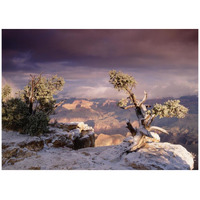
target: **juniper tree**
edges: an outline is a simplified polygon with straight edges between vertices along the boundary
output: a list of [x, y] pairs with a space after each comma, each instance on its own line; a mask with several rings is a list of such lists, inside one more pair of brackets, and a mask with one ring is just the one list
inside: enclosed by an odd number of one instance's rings
[[61, 102], [57, 104], [55, 98], [54, 100], [54, 95], [61, 91], [63, 87], [64, 83], [64, 79], [56, 75], [49, 78], [41, 75], [37, 76], [31, 75], [31, 79], [21, 92], [19, 92], [20, 98], [12, 98], [7, 100], [7, 98], [11, 92], [11, 88], [7, 86], [2, 89], [2, 124], [4, 129], [19, 131], [21, 133], [25, 133], [31, 135], [40, 135], [47, 132], [48, 128], [49, 116], [52, 112]]
[[151, 140], [156, 141], [160, 141], [160, 138], [157, 133], [151, 131], [155, 131], [162, 132], [168, 134], [168, 132], [162, 128], [151, 125], [154, 119], [158, 116], [161, 118], [166, 117], [171, 117], [184, 118], [188, 111], [188, 109], [182, 105], [181, 105], [179, 100], [169, 100], [163, 104], [156, 104], [150, 109], [151, 105], [145, 105], [145, 101], [147, 100], [147, 93], [145, 90], [143, 100], [139, 101], [133, 91], [137, 83], [134, 77], [124, 73], [113, 70], [109, 72], [110, 78], [109, 82], [113, 85], [115, 89], [119, 91], [123, 91], [127, 94], [127, 98], [122, 99], [118, 102], [118, 106], [123, 109], [129, 109], [134, 108], [139, 124], [139, 129], [133, 127], [129, 119], [127, 122], [127, 127], [131, 133], [134, 140], [132, 140], [132, 144], [130, 147], [130, 151], [133, 151], [139, 148], [145, 144], [145, 141]]
[[11, 87], [10, 86], [6, 84], [2, 89], [2, 102], [5, 102], [9, 97], [11, 93]]
[[28, 122], [29, 114], [29, 110], [27, 105], [19, 98], [11, 98], [2, 104], [2, 128], [4, 129], [18, 131], [22, 133], [25, 126]]
[[40, 74], [39, 76], [35, 76], [31, 75], [31, 79], [28, 84], [24, 87], [24, 89], [21, 93], [21, 95], [22, 99], [26, 102], [29, 107], [29, 110], [30, 114], [36, 113], [37, 111], [41, 111], [46, 113], [48, 115], [53, 111], [55, 106], [56, 106], [56, 100], [54, 99], [54, 95], [55, 95], [60, 91], [62, 90], [65, 82], [63, 78], [56, 75], [53, 76], [49, 78], [45, 77]]

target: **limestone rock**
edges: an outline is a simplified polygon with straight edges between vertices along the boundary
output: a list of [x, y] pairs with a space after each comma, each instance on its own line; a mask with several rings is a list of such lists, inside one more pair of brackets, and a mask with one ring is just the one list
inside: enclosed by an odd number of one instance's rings
[[32, 151], [39, 151], [43, 149], [44, 147], [44, 141], [38, 138], [38, 137], [34, 137], [32, 138], [28, 141], [24, 141], [20, 143], [18, 143], [18, 146], [21, 148], [26, 148]]
[[123, 158], [126, 164], [136, 169], [141, 169], [146, 170], [144, 169], [153, 170], [157, 169], [162, 170], [189, 170], [193, 169], [194, 165], [194, 162], [193, 155], [187, 151], [184, 147], [180, 145], [176, 145], [168, 143], [149, 143], [142, 148], [137, 151], [138, 152], [133, 152], [128, 154]]
[[[95, 142], [96, 136], [93, 128], [82, 122], [71, 122], [69, 123], [58, 123], [56, 127], [60, 129], [60, 130], [53, 128], [55, 132], [55, 134], [52, 141], [54, 147], [68, 147], [72, 148], [76, 150], [82, 148], [90, 147], [94, 147], [95, 146]], [[63, 130], [61, 131], [60, 127]]]
[[75, 138], [74, 143], [74, 148], [75, 150], [78, 149], [89, 147], [94, 147], [95, 145], [95, 136], [94, 132], [81, 132], [80, 136]]
[[73, 142], [68, 138], [64, 136], [59, 136], [55, 138], [52, 140], [53, 147], [57, 147], [56, 148], [60, 147], [64, 147], [64, 146], [72, 148], [74, 147]]
[[35, 155], [35, 152], [32, 152], [25, 148], [15, 147], [9, 147], [5, 149], [2, 152], [2, 165], [7, 164], [5, 163], [9, 164], [13, 164], [12, 165], [17, 162], [21, 161], [28, 157]]
[[[8, 132], [2, 131], [2, 169], [83, 169], [106, 170], [133, 170], [137, 169], [148, 170], [186, 170], [193, 169], [194, 163], [194, 156], [186, 150], [183, 146], [166, 143], [159, 143], [151, 142], [133, 152], [129, 152], [130, 146], [134, 143], [134, 139], [130, 136], [123, 140], [123, 142], [118, 145], [98, 147], [93, 148], [95, 141], [95, 135], [93, 131], [86, 127], [87, 128], [80, 130], [79, 127], [68, 132], [54, 127], [54, 132], [48, 136], [36, 137], [32, 137], [18, 134], [15, 132]], [[56, 147], [62, 147], [63, 148], [53, 148]], [[75, 152], [74, 149], [78, 149]]]
[[143, 147], [135, 152], [127, 153], [126, 150], [132, 142], [128, 140], [123, 142], [119, 145], [113, 146], [107, 146], [91, 148], [83, 148], [75, 151], [71, 149], [66, 147], [60, 148], [49, 148], [45, 150], [38, 151], [36, 156], [27, 157], [26, 159], [16, 162], [11, 166], [12, 160], [7, 164], [3, 165], [2, 169], [38, 169], [59, 170], [63, 169], [68, 170], [82, 169], [87, 170], [140, 170], [186, 170], [193, 169], [193, 163], [194, 165], [193, 157], [187, 150], [180, 145], [173, 145], [169, 143], [151, 143]]

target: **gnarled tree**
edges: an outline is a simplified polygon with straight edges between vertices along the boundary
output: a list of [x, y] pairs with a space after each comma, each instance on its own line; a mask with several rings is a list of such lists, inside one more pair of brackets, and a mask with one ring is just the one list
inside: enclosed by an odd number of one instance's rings
[[151, 110], [150, 105], [146, 105], [145, 103], [147, 99], [147, 93], [148, 92], [144, 91], [144, 96], [141, 101], [137, 99], [133, 91], [137, 83], [133, 77], [127, 74], [113, 70], [109, 72], [110, 78], [109, 82], [119, 91], [123, 91], [127, 94], [127, 98], [119, 100], [118, 106], [123, 109], [129, 109], [134, 108], [139, 124], [139, 128], [134, 128], [128, 119], [127, 122], [127, 127], [132, 135], [132, 138], [128, 141], [131, 143], [129, 151], [134, 151], [141, 147], [148, 141], [160, 141], [160, 137], [157, 133], [152, 131], [162, 132], [168, 134], [168, 132], [162, 128], [151, 125], [155, 117], [159, 116], [160, 118], [165, 117], [171, 117], [184, 118], [188, 111], [188, 109], [182, 105], [181, 105], [179, 100], [169, 100], [163, 104], [155, 104]]
[[63, 101], [56, 104], [54, 97], [58, 92], [62, 90], [65, 82], [63, 78], [56, 75], [49, 78], [45, 77], [40, 74], [39, 76], [31, 75], [30, 74], [31, 78], [28, 83], [24, 88], [24, 90], [20, 91], [19, 94], [20, 97], [16, 98], [8, 98], [11, 92], [10, 86], [3, 87], [2, 92], [2, 125], [3, 129], [19, 131], [21, 133], [32, 135], [41, 135], [47, 132], [48, 128], [49, 116], [57, 106], [61, 104]]
[[38, 111], [41, 111], [47, 114], [47, 115], [51, 114], [54, 109], [57, 105], [55, 100], [53, 96], [57, 94], [58, 92], [62, 90], [65, 82], [63, 78], [56, 75], [53, 76], [49, 78], [45, 77], [40, 74], [39, 76], [31, 75], [31, 79], [28, 84], [24, 88], [24, 89], [21, 93], [21, 97], [26, 103], [29, 106], [29, 110], [30, 114], [34, 114]]

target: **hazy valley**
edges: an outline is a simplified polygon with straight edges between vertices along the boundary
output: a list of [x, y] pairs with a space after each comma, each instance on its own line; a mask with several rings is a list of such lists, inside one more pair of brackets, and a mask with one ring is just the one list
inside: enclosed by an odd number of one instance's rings
[[[58, 122], [68, 122], [83, 121], [94, 128], [95, 133], [98, 134], [114, 135], [115, 139], [113, 141], [117, 143], [122, 140], [124, 135], [125, 137], [129, 130], [125, 128], [126, 124], [126, 119], [130, 119], [133, 123], [134, 126], [137, 126], [137, 119], [134, 110], [124, 110], [118, 107], [116, 100], [106, 99], [77, 99], [74, 98], [65, 100], [61, 106], [57, 108], [55, 115], [51, 115], [51, 119], [52, 123], [56, 118]], [[161, 141], [165, 142], [169, 142], [175, 144], [180, 144], [184, 146], [191, 152], [198, 154], [198, 96], [185, 96], [180, 98], [181, 103], [189, 109], [189, 114], [183, 119], [171, 118], [155, 119], [154, 125], [160, 126], [165, 128], [170, 134], [168, 135], [161, 134]], [[156, 103], [162, 103], [168, 99], [173, 99], [171, 98], [166, 98], [164, 99], [149, 99], [146, 103], [152, 106]], [[197, 155], [196, 158], [197, 161]]]

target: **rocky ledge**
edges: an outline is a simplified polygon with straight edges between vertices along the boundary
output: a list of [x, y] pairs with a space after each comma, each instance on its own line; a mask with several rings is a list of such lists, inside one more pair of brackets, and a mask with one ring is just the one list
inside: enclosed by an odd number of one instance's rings
[[[32, 137], [14, 132], [7, 132], [3, 131], [2, 140], [2, 169], [8, 170], [17, 169], [21, 170], [24, 169], [45, 169], [49, 170], [58, 169], [69, 169], [73, 170], [78, 169], [89, 170], [87, 169], [104, 170], [172, 170], [189, 170], [193, 169], [194, 162], [193, 155], [180, 145], [176, 145], [168, 143], [149, 143], [135, 152], [127, 153], [126, 150], [129, 144], [126, 138], [121, 144], [113, 146], [93, 147], [95, 138], [93, 130], [88, 126], [81, 123], [82, 125], [69, 124], [59, 125], [64, 127], [54, 127], [50, 129], [55, 132], [47, 136], [37, 137]], [[82, 148], [77, 148], [75, 140], [80, 137], [84, 142], [87, 137], [87, 142], [83, 143], [86, 145], [78, 146]], [[63, 131], [63, 129], [68, 129], [67, 131]]]
[[70, 123], [65, 123], [55, 124], [50, 127], [50, 133], [39, 137], [35, 136], [33, 137], [26, 135], [19, 134], [18, 132], [8, 131], [9, 132], [3, 131], [2, 134], [2, 165], [9, 164], [13, 165], [16, 162], [22, 161], [26, 158], [37, 154], [36, 152], [40, 151], [45, 148], [54, 148], [67, 147], [73, 149], [79, 149], [89, 147], [95, 147], [95, 136], [94, 129], [86, 124], [82, 122], [72, 122]]

